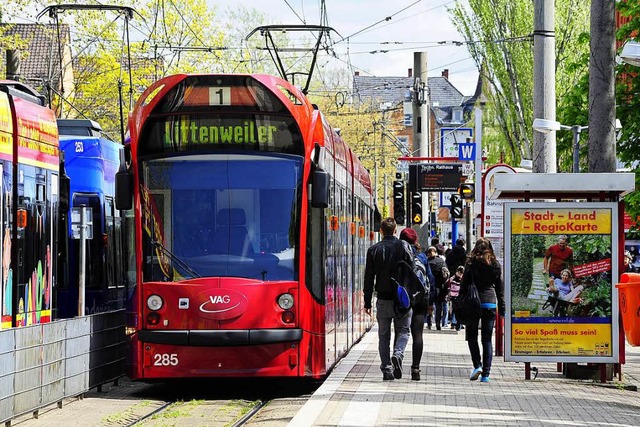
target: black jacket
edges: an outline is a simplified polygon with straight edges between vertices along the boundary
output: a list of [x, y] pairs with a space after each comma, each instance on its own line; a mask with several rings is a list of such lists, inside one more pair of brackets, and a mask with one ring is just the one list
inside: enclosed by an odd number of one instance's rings
[[502, 279], [500, 264], [496, 261], [491, 265], [476, 259], [472, 258], [466, 264], [462, 284], [460, 290], [461, 294], [465, 292], [465, 288], [469, 286], [473, 280], [477, 288], [483, 308], [496, 308], [502, 316], [505, 312], [504, 287]]
[[466, 257], [467, 259], [466, 252], [464, 246], [459, 245], [455, 245], [447, 255], [446, 258], [446, 264], [451, 274], [454, 275], [458, 266], [464, 266], [466, 262]]
[[400, 259], [403, 259], [413, 267], [414, 263], [410, 246], [405, 242], [400, 240], [394, 236], [387, 236], [377, 243], [371, 246], [367, 252], [364, 283], [364, 296], [365, 308], [371, 308], [374, 286], [378, 299], [393, 300], [395, 289], [392, 284], [391, 279], [392, 271]]

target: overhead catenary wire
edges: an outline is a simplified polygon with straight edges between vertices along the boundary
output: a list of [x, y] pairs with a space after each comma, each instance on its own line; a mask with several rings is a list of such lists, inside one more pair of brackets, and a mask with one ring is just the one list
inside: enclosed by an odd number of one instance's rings
[[[59, 25], [58, 14], [67, 10], [87, 10], [110, 11], [116, 11], [120, 15], [124, 16], [125, 24], [123, 30], [123, 44], [126, 44], [126, 48], [128, 53], [128, 69], [130, 93], [130, 105], [132, 104], [133, 94], [132, 90], [133, 80], [131, 65], [131, 61], [129, 39], [129, 31], [128, 24], [129, 20], [133, 18], [133, 14], [137, 12], [132, 8], [127, 6], [95, 5], [80, 5], [67, 4], [63, 5], [58, 5], [48, 6], [38, 15], [38, 19], [48, 12], [50, 17], [56, 19], [56, 25]], [[120, 66], [120, 75], [118, 83], [118, 87], [120, 116], [121, 142], [124, 145], [125, 131], [122, 91], [122, 60]], [[61, 80], [63, 80], [62, 75], [61, 71]], [[62, 56], [60, 60], [62, 63]]]
[[302, 23], [306, 25], [307, 23], [305, 19], [299, 16], [297, 12], [295, 10], [287, 0], [283, 0], [284, 2], [294, 14]]
[[377, 21], [370, 25], [350, 35], [343, 37], [335, 43], [339, 43], [346, 39], [349, 39], [366, 31], [374, 27], [383, 22], [389, 21], [395, 16], [421, 2], [423, 0], [417, 0], [397, 12], [396, 12], [382, 19]]

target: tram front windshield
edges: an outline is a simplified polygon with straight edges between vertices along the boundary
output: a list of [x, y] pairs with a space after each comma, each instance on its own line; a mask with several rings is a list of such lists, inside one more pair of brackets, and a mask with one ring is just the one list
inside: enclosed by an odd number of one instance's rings
[[296, 280], [297, 272], [295, 267], [297, 226], [302, 169], [301, 157], [286, 155], [200, 155], [194, 155], [148, 160], [142, 163], [141, 198], [145, 281], [175, 281], [196, 277], [243, 277], [266, 281], [285, 280]]

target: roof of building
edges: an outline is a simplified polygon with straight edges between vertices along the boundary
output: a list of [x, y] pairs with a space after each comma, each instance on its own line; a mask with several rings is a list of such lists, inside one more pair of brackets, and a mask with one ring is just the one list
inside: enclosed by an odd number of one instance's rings
[[[21, 81], [35, 85], [42, 82], [52, 80], [59, 81], [60, 71], [60, 52], [58, 39], [64, 40], [68, 43], [70, 35], [68, 25], [62, 24], [58, 27], [52, 24], [1, 24], [0, 27], [4, 29], [4, 35], [18, 35], [24, 40], [28, 41], [28, 47], [21, 51], [29, 53], [21, 55], [20, 68]], [[4, 51], [1, 52], [3, 64], [5, 60]]]
[[[414, 77], [387, 77], [365, 76], [355, 75], [353, 82], [354, 98], [361, 101], [368, 100], [377, 100], [380, 102], [387, 102], [398, 103], [410, 96], [410, 91], [414, 83]], [[450, 82], [447, 78], [440, 76], [435, 77], [428, 77], [427, 83], [429, 91], [429, 95], [432, 105], [444, 107], [460, 106], [465, 98]]]
[[[382, 77], [354, 75], [353, 82], [354, 102], [358, 103], [369, 101], [396, 104], [410, 98], [415, 77]], [[427, 84], [431, 108], [440, 122], [447, 122], [451, 120], [452, 112], [452, 107], [462, 107], [472, 97], [463, 95], [444, 75], [434, 77], [428, 77]]]

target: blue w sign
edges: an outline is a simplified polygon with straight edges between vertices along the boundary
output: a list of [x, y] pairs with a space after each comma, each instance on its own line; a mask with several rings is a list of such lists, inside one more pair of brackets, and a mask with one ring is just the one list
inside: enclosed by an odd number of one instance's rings
[[471, 161], [475, 160], [476, 144], [474, 143], [458, 143], [458, 156], [460, 161]]

